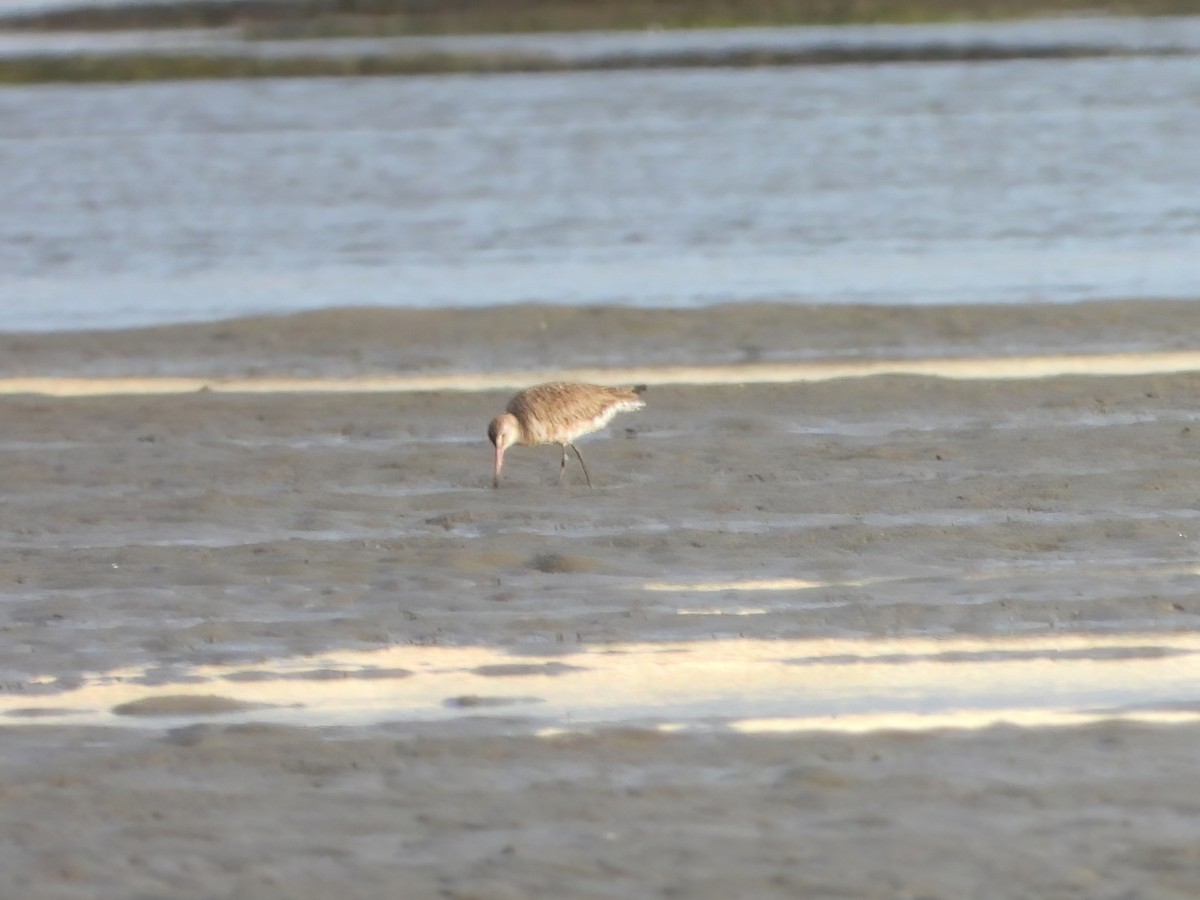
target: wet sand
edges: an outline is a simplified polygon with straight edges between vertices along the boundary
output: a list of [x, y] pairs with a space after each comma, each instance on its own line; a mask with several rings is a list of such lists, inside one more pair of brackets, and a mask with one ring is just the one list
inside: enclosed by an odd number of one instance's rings
[[[1194, 897], [1198, 894], [1196, 760], [1200, 691], [1186, 640], [1200, 620], [1196, 485], [1200, 374], [1191, 370], [1197, 306], [1167, 302], [904, 310], [754, 306], [686, 312], [541, 308], [443, 313], [358, 310], [133, 331], [0, 337], [4, 637], [0, 650], [5, 815], [0, 818], [0, 895], [26, 897], [946, 897]], [[521, 448], [509, 455], [503, 489], [492, 491], [485, 427], [518, 380], [581, 367], [612, 378], [657, 372], [647, 405], [581, 445], [597, 488], [556, 484], [558, 451]], [[996, 661], [1035, 663], [989, 713], [918, 726], [854, 729], [827, 710], [821, 729], [792, 718], [805, 694], [856, 684], [861, 664], [849, 646], [883, 657], [902, 675], [932, 656], [965, 697], [988, 698], [1003, 674]], [[647, 696], [646, 705], [574, 717], [557, 706], [607, 652], [671, 648], [719, 702], [691, 711], [666, 682], [612, 683], [613, 696]], [[464, 670], [428, 715], [403, 706], [345, 726], [309, 713], [308, 696], [371, 679], [417, 691], [431, 673]], [[795, 710], [737, 688], [716, 651], [734, 641], [779, 648]], [[1184, 659], [1166, 694], [1118, 696], [1122, 674], [1165, 670]], [[875, 712], [902, 698], [921, 716], [937, 679], [907, 694], [878, 687]], [[1086, 724], [1047, 724], [1015, 714], [1036, 705], [1085, 714]], [[400, 379], [471, 376], [453, 389], [396, 389]], [[104, 683], [122, 702], [94, 709], [84, 688]], [[197, 379], [201, 389], [154, 394], [164, 378]], [[231, 686], [259, 684], [271, 701], [260, 708]], [[68, 378], [78, 397], [26, 392]], [[1067, 697], [1067, 670], [1097, 693]], [[1081, 358], [1128, 362], [1087, 375]], [[757, 715], [779, 727], [744, 728]]]

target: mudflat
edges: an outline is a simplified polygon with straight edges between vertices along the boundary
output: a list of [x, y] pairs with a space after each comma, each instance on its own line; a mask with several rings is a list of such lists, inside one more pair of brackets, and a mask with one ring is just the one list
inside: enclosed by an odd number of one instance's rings
[[[1074, 305], [901, 309], [750, 305], [683, 311], [526, 306], [484, 311], [349, 310], [125, 331], [0, 335], [2, 565], [0, 894], [21, 898], [234, 897], [1195, 897], [1200, 890], [1196, 848], [1199, 684], [1189, 641], [1200, 620], [1197, 542], [1200, 394], [1195, 303], [1134, 301]], [[517, 386], [572, 373], [614, 384], [648, 382], [647, 406], [581, 443], [596, 489], [571, 468], [560, 488], [556, 448], [515, 448], [494, 491], [485, 428]], [[903, 678], [933, 660], [932, 683], [956, 686], [953, 710], [860, 678], [868, 656]], [[766, 659], [777, 646], [793, 696], [772, 696], [753, 681], [731, 688], [730, 646]], [[662, 681], [623, 678], [621, 664], [659, 649]], [[1167, 664], [1179, 665], [1165, 695], [1129, 692]], [[337, 702], [375, 684], [369, 711], [339, 718]], [[1010, 664], [1025, 673], [1021, 695], [997, 697]], [[915, 726], [869, 725], [899, 703]], [[1069, 676], [1099, 687], [1054, 705]], [[798, 714], [817, 695], [846, 703]]]

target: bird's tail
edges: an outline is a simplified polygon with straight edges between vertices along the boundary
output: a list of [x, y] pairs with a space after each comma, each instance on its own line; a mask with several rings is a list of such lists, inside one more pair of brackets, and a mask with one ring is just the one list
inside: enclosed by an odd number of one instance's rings
[[648, 386], [644, 384], [640, 384], [635, 386], [630, 389], [634, 394], [641, 395], [646, 392]]

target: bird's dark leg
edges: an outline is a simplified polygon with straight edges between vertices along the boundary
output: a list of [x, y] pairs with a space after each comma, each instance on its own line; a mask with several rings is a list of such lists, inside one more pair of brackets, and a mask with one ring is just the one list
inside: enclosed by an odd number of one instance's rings
[[561, 485], [562, 483], [568, 458], [567, 451], [567, 444], [562, 444], [562, 455], [560, 467], [560, 471], [558, 479], [558, 483]]
[[[592, 489], [592, 484], [585, 464], [581, 454], [577, 447], [572, 443], [567, 445], [574, 451], [582, 467], [588, 487]], [[566, 455], [566, 447], [564, 447], [563, 463], [565, 467]]]

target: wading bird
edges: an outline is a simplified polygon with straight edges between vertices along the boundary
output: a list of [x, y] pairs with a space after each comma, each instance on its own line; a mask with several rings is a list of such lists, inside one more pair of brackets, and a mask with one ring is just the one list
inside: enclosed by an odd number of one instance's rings
[[506, 407], [506, 412], [493, 419], [489, 425], [488, 436], [495, 448], [493, 486], [498, 488], [504, 454], [508, 447], [515, 445], [559, 444], [562, 448], [559, 482], [561, 483], [567, 460], [567, 449], [572, 449], [579, 460], [588, 485], [592, 486], [583, 458], [574, 442], [579, 437], [604, 427], [618, 412], [642, 409], [646, 405], [640, 396], [646, 389], [645, 384], [627, 389], [580, 383], [552, 382], [530, 387], [516, 394]]

